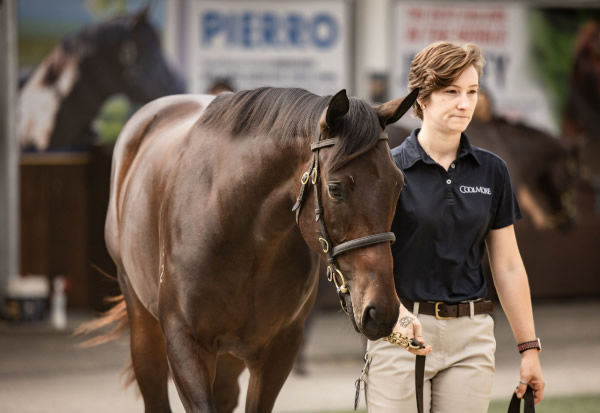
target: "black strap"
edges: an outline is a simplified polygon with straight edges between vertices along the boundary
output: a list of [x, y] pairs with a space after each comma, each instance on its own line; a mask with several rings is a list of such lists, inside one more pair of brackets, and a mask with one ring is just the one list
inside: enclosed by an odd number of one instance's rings
[[[524, 395], [524, 413], [535, 413], [535, 407], [533, 395], [533, 389], [528, 386]], [[520, 400], [514, 392], [508, 408], [508, 413], [520, 413], [521, 398]]]
[[418, 355], [417, 354], [415, 364], [415, 387], [416, 395], [417, 409], [418, 413], [423, 413], [423, 398], [424, 380], [424, 376], [425, 364], [426, 356]]
[[345, 252], [350, 250], [388, 241], [393, 242], [396, 240], [395, 234], [392, 232], [388, 232], [386, 233], [381, 233], [367, 236], [355, 239], [345, 242], [333, 247], [332, 255], [335, 257]]

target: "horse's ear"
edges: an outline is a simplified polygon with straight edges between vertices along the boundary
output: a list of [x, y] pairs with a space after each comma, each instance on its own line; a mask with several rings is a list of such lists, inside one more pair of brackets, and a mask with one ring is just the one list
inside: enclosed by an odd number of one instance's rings
[[389, 124], [393, 123], [400, 119], [411, 107], [417, 99], [419, 93], [419, 89], [415, 87], [408, 95], [403, 98], [396, 99], [380, 105], [375, 108], [381, 124], [382, 128], [385, 128]]
[[346, 90], [342, 89], [331, 98], [327, 110], [325, 120], [328, 127], [330, 128], [342, 117], [348, 112], [349, 108], [349, 100], [346, 94]]
[[149, 21], [150, 9], [150, 4], [147, 4], [133, 15], [133, 17], [131, 23], [132, 28], [144, 22], [148, 22]]

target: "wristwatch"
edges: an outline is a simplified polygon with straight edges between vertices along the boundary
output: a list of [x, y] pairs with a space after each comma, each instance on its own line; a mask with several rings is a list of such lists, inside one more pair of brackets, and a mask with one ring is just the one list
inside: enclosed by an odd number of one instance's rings
[[535, 340], [520, 343], [517, 345], [519, 353], [523, 353], [525, 351], [532, 349], [536, 349], [541, 352], [542, 348], [540, 337]]

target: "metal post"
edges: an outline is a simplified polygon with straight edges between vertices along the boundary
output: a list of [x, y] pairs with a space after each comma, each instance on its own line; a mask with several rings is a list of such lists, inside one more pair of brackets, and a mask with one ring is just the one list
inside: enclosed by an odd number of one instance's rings
[[0, 299], [4, 296], [7, 279], [11, 275], [18, 274], [19, 252], [19, 149], [16, 137], [17, 68], [17, 27], [16, 0], [0, 0]]

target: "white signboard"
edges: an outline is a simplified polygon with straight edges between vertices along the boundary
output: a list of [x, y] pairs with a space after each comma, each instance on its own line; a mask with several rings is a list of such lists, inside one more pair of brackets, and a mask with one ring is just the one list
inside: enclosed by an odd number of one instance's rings
[[217, 78], [230, 78], [236, 89], [248, 89], [262, 86], [301, 87], [318, 94], [331, 94], [349, 86], [349, 6], [346, 0], [256, 1], [221, 0], [217, 1], [192, 1], [187, 28], [193, 33], [188, 48], [190, 55], [188, 71], [190, 92], [205, 93]]
[[459, 44], [468, 43], [477, 43], [482, 49], [487, 62], [481, 81], [482, 86], [491, 94], [497, 114], [520, 120], [551, 132], [556, 130], [552, 119], [548, 99], [536, 77], [530, 64], [527, 25], [527, 8], [523, 5], [512, 3], [480, 3], [396, 2], [393, 9], [394, 19], [391, 47], [392, 64], [391, 75], [391, 96], [403, 96], [407, 91], [407, 80], [410, 63], [414, 55], [425, 46], [435, 41], [446, 40]]

